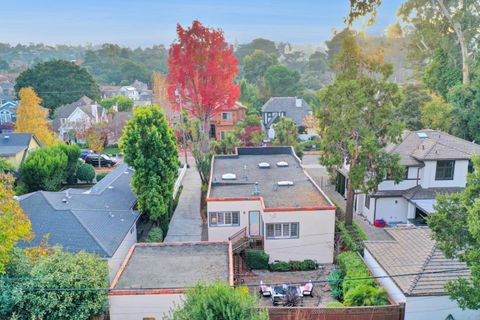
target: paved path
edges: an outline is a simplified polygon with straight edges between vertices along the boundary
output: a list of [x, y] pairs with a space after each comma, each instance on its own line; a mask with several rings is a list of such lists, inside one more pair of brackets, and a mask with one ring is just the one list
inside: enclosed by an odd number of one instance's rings
[[191, 167], [187, 171], [182, 184], [183, 188], [178, 204], [169, 226], [169, 230], [164, 240], [166, 242], [178, 242], [201, 241], [202, 237], [203, 222], [200, 213], [201, 185], [201, 181], [198, 173], [195, 168], [193, 158], [189, 158], [188, 160]]
[[[327, 170], [317, 162], [317, 155], [304, 155], [302, 163], [307, 172], [330, 198], [331, 200], [345, 212], [346, 204], [344, 197], [334, 190], [334, 186], [330, 184]], [[393, 240], [383, 229], [373, 226], [363, 217], [354, 213], [353, 218], [366, 233], [368, 240], [380, 241]]]

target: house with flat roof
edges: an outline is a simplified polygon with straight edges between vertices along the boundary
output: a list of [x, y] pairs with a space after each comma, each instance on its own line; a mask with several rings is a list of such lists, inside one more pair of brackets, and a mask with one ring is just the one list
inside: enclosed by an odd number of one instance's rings
[[34, 134], [30, 133], [2, 133], [0, 136], [0, 158], [2, 158], [12, 165], [16, 169], [18, 169], [27, 157], [29, 153], [43, 146], [43, 144]]
[[278, 260], [282, 261], [312, 259], [320, 263], [333, 263], [335, 220], [335, 206], [304, 169], [299, 158], [294, 154], [293, 147], [251, 147], [237, 148], [237, 153], [232, 155], [215, 155], [212, 160], [210, 182], [207, 197], [208, 227], [208, 240], [213, 241], [243, 238], [255, 241], [269, 254], [271, 261]]
[[436, 245], [435, 241], [431, 239], [431, 230], [427, 227], [401, 227], [384, 229], [392, 237], [392, 241], [365, 241], [364, 258], [366, 264], [374, 275], [396, 303], [405, 303], [405, 320], [455, 319], [471, 320], [480, 318], [480, 310], [462, 310], [455, 301], [450, 300], [445, 285], [451, 280], [459, 278], [469, 279], [470, 273], [466, 264], [456, 259], [447, 259]]
[[[465, 188], [467, 174], [471, 167], [471, 159], [474, 154], [480, 154], [480, 145], [462, 139], [437, 130], [424, 129], [422, 130], [404, 133], [401, 142], [387, 146], [386, 150], [390, 153], [397, 153], [400, 157], [400, 164], [406, 167], [404, 180], [396, 183], [388, 178], [379, 184], [377, 191], [367, 194], [359, 192], [355, 195], [354, 208], [355, 212], [365, 217], [372, 225], [375, 220], [382, 219], [391, 224], [400, 223], [410, 223], [424, 225], [426, 216], [434, 212], [437, 194], [448, 194], [460, 192]], [[345, 196], [348, 168], [345, 167], [337, 171], [337, 177], [336, 190]]]
[[220, 281], [226, 282], [233, 286], [232, 246], [230, 242], [204, 242], [152, 243], [138, 243], [133, 245], [111, 285], [109, 293], [110, 319], [115, 320], [162, 319], [170, 310], [183, 301], [185, 290], [194, 286], [200, 282], [204, 284], [210, 284]]
[[37, 191], [17, 197], [21, 207], [30, 219], [35, 237], [31, 242], [21, 242], [20, 247], [27, 247], [38, 246], [44, 237], [48, 235], [48, 243], [53, 246], [57, 245], [62, 247], [64, 251], [76, 253], [83, 251], [97, 254], [108, 261], [112, 279], [132, 245], [137, 241], [136, 222], [140, 214], [133, 209], [137, 201], [131, 189], [130, 183], [133, 172], [126, 164], [121, 164], [114, 170], [89, 190], [75, 189], [70, 189], [60, 192]]

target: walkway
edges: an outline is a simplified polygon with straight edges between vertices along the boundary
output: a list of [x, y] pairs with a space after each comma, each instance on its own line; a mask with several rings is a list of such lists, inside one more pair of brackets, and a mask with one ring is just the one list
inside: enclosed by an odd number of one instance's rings
[[[333, 202], [345, 212], [346, 204], [344, 197], [335, 191], [334, 185], [330, 184], [327, 170], [317, 162], [317, 155], [304, 155], [302, 163], [307, 172]], [[387, 241], [392, 239], [385, 231], [370, 224], [366, 219], [359, 215], [354, 213], [353, 218], [356, 223], [363, 229], [367, 236], [368, 240], [377, 241]]]
[[181, 242], [202, 241], [202, 236], [203, 222], [200, 213], [201, 185], [201, 181], [198, 173], [194, 165], [194, 158], [189, 157], [188, 161], [191, 166], [187, 171], [182, 184], [183, 185], [183, 189], [179, 199], [179, 202], [170, 223], [168, 233], [164, 240], [166, 242]]

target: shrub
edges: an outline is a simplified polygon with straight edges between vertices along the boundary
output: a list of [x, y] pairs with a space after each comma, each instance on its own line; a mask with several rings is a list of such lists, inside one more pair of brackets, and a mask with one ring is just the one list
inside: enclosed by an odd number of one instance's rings
[[317, 264], [316, 261], [309, 259], [307, 259], [301, 262], [301, 267], [300, 269], [301, 271], [314, 270], [317, 268]]
[[78, 167], [77, 172], [77, 176], [79, 180], [91, 183], [95, 177], [95, 170], [93, 166], [89, 164], [82, 164]]
[[339, 270], [335, 270], [330, 274], [328, 278], [328, 282], [330, 285], [332, 289], [330, 293], [333, 298], [337, 299], [341, 299], [343, 295], [342, 282], [342, 274]]
[[72, 185], [72, 184], [76, 184], [78, 180], [77, 175], [75, 174], [71, 174], [67, 176], [66, 180], [67, 184]]
[[337, 231], [341, 234], [343, 244], [351, 250], [357, 252], [362, 252], [364, 246], [362, 241], [367, 240], [366, 234], [357, 223], [353, 223], [351, 226], [347, 226], [341, 221], [337, 219], [336, 224]]
[[343, 290], [341, 286], [337, 286], [339, 287], [335, 287], [330, 291], [330, 295], [334, 298], [338, 300], [342, 300], [343, 296]]
[[164, 237], [163, 236], [163, 232], [162, 228], [158, 227], [155, 227], [150, 230], [146, 240], [146, 242], [162, 242]]
[[291, 267], [290, 263], [286, 262], [276, 262], [270, 264], [269, 267], [271, 271], [291, 271]]
[[263, 251], [255, 250], [247, 250], [246, 253], [247, 266], [251, 269], [268, 269], [268, 267], [269, 255]]
[[344, 297], [344, 306], [369, 306], [386, 305], [388, 302], [387, 295], [385, 289], [381, 287], [375, 287], [370, 285], [364, 284], [360, 284], [348, 291]]
[[103, 172], [102, 173], [98, 173], [96, 176], [96, 178], [97, 182], [98, 182], [104, 178], [107, 174], [108, 173]]
[[326, 304], [327, 309], [329, 307], [344, 307], [344, 306], [341, 302], [337, 301], [333, 301]]

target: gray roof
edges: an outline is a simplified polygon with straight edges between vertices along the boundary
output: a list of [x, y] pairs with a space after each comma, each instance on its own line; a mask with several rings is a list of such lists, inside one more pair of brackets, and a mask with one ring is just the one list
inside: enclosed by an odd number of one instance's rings
[[173, 243], [135, 244], [133, 251], [126, 259], [126, 265], [124, 269], [121, 268], [117, 275], [118, 281], [113, 284], [114, 288], [123, 289], [128, 289], [141, 288], [148, 289], [152, 288], [159, 289], [181, 289], [195, 286], [199, 282], [210, 284], [219, 281], [230, 282], [230, 259], [229, 246], [228, 242], [195, 242], [193, 243]]
[[[387, 151], [400, 154], [400, 164], [407, 166], [419, 166], [423, 165], [423, 161], [434, 160], [453, 160], [470, 159], [473, 154], [480, 154], [480, 145], [462, 139], [437, 130], [426, 129], [418, 131], [406, 132], [401, 142], [395, 145], [391, 145], [387, 147]], [[419, 134], [424, 134], [424, 138], [420, 138]]]
[[[209, 198], [253, 197], [255, 188], [255, 183], [258, 182], [258, 189], [266, 207], [275, 208], [292, 208], [316, 206], [332, 206], [331, 202], [305, 172], [299, 160], [295, 155], [291, 147], [246, 147], [237, 149], [238, 155], [214, 155], [212, 178]], [[223, 180], [221, 176], [228, 173], [236, 174], [236, 180]], [[293, 181], [293, 186], [277, 186], [278, 181]], [[260, 162], [266, 162], [270, 164], [270, 168], [266, 169], [259, 168]], [[288, 167], [278, 167], [277, 162], [284, 161], [288, 163]]]
[[117, 249], [140, 215], [132, 209], [135, 203], [135, 197], [130, 186], [132, 171], [123, 163], [114, 170], [91, 189], [87, 191], [70, 189], [66, 192], [53, 192], [39, 191], [19, 197], [20, 204], [24, 211], [29, 217], [32, 223], [32, 228], [36, 236], [31, 243], [22, 243], [21, 246], [37, 246], [45, 234], [49, 234], [49, 244], [62, 246], [66, 251], [75, 252], [83, 250], [96, 253], [104, 257], [111, 257]]
[[[91, 110], [91, 105], [96, 103], [93, 100], [86, 96], [82, 96], [80, 99], [70, 104], [60, 106], [60, 107], [55, 110], [55, 115], [58, 119], [63, 118], [67, 118], [78, 108], [85, 112], [88, 116], [93, 118], [94, 117]], [[98, 110], [100, 115], [103, 109], [101, 106], [97, 105]]]
[[29, 133], [5, 133], [0, 135], [0, 156], [9, 156], [14, 155], [28, 148], [32, 138], [36, 140], [39, 145], [43, 145], [33, 134]]
[[419, 185], [405, 190], [379, 190], [372, 195], [372, 197], [378, 197], [376, 198], [387, 197], [403, 197], [408, 200], [431, 199], [436, 199], [437, 195], [442, 194], [449, 194], [461, 192], [465, 189], [461, 187], [442, 187], [428, 188], [424, 188]]
[[459, 277], [465, 278], [469, 278], [470, 274], [466, 264], [456, 259], [447, 259], [436, 246], [435, 242], [431, 238], [431, 230], [426, 227], [410, 227], [406, 228], [388, 228], [384, 230], [395, 240], [391, 241], [365, 241], [365, 247], [388, 275], [413, 274], [406, 276], [399, 276], [391, 278], [405, 295], [410, 296], [424, 296], [447, 295], [447, 290], [444, 288], [448, 281], [453, 280]]
[[262, 113], [267, 112], [285, 112], [285, 116], [293, 120], [297, 126], [303, 125], [303, 122], [306, 116], [312, 112], [312, 108], [308, 104], [303, 98], [297, 98], [301, 100], [301, 107], [296, 107], [296, 101], [297, 97], [271, 97], [262, 107]]

